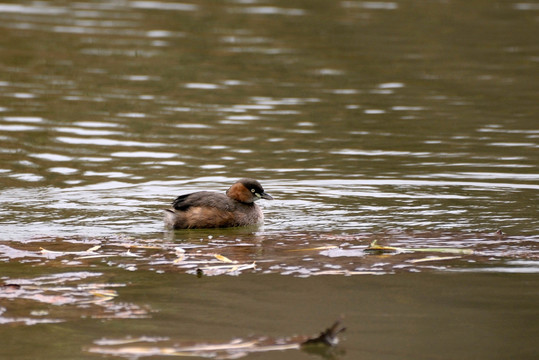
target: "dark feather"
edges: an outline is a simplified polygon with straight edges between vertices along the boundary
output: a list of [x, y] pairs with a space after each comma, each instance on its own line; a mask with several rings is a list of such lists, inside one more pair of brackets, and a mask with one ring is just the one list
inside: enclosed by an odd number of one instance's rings
[[226, 195], [214, 192], [204, 191], [197, 192], [178, 196], [174, 201], [172, 205], [174, 209], [181, 211], [186, 211], [192, 207], [211, 207], [222, 210], [229, 211], [231, 206], [230, 205], [231, 201]]

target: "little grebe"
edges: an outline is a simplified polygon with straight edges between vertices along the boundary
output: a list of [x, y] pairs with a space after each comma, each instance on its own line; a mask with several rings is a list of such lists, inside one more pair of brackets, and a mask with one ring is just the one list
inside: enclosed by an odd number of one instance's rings
[[269, 194], [265, 193], [259, 182], [253, 179], [243, 178], [234, 183], [224, 194], [207, 191], [202, 191], [179, 196], [174, 201], [171, 209], [166, 209], [164, 221], [167, 228], [180, 229], [205, 228], [215, 228], [245, 226], [258, 224], [262, 222], [264, 218], [262, 211], [255, 202], [260, 199], [272, 200], [273, 199]]

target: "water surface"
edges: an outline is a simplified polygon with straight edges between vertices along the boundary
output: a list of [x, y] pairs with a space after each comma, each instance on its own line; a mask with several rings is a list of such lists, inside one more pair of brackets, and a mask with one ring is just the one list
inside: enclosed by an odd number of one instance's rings
[[[0, 4], [0, 261], [2, 289], [0, 307], [3, 338], [13, 339], [2, 349], [9, 358], [100, 358], [88, 349], [106, 339], [144, 336], [174, 342], [223, 342], [265, 335], [279, 339], [296, 334], [317, 333], [344, 313], [348, 331], [334, 358], [532, 358], [537, 304], [539, 152], [537, 117], [537, 6], [511, 1], [259, 1], [234, 1], [166, 2], [162, 1], [24, 2]], [[162, 211], [177, 195], [200, 190], [224, 191], [239, 177], [256, 177], [276, 200], [261, 202], [266, 218], [262, 228], [166, 232], [162, 226]], [[247, 355], [260, 358], [311, 358], [305, 352], [280, 351]], [[364, 251], [372, 242], [400, 248], [397, 252], [372, 254]], [[53, 341], [59, 346], [41, 350]]]

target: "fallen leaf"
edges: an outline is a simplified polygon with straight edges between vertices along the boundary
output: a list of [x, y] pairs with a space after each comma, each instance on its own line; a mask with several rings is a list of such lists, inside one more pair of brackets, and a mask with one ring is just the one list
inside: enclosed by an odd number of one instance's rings
[[233, 261], [228, 258], [224, 256], [219, 254], [215, 254], [214, 257], [220, 261], [222, 262], [229, 263], [237, 263], [237, 261]]

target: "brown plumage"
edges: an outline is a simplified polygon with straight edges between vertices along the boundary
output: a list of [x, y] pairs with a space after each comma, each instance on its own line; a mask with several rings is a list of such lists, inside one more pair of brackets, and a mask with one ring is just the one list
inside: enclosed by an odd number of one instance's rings
[[239, 180], [230, 187], [225, 194], [207, 191], [202, 191], [180, 196], [174, 200], [172, 208], [165, 210], [165, 227], [175, 229], [212, 228], [233, 227], [260, 224], [263, 220], [263, 214], [260, 208], [254, 202], [261, 198], [270, 200], [273, 198], [266, 193], [258, 181], [251, 179], [244, 178]]

